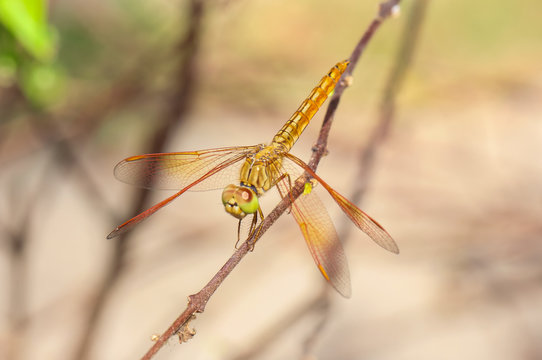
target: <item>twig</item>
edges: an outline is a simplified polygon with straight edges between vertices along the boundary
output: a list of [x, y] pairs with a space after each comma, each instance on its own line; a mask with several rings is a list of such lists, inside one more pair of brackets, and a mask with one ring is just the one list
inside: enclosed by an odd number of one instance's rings
[[[185, 119], [190, 109], [196, 83], [195, 73], [196, 59], [199, 49], [200, 41], [199, 37], [202, 32], [202, 25], [204, 10], [204, 0], [192, 0], [190, 4], [190, 22], [185, 36], [181, 41], [179, 50], [182, 55], [179, 65], [179, 73], [174, 82], [176, 88], [172, 93], [170, 105], [163, 116], [163, 120], [153, 137], [146, 152], [164, 152], [167, 138], [179, 123]], [[85, 359], [88, 355], [88, 350], [93, 340], [97, 323], [100, 318], [110, 293], [123, 271], [125, 251], [134, 232], [126, 232], [114, 241], [114, 253], [102, 286], [91, 309], [89, 319], [80, 344], [74, 358], [78, 360]], [[137, 193], [131, 213], [135, 215], [144, 210], [149, 193], [145, 188]]]
[[[379, 120], [363, 150], [360, 152], [359, 161], [359, 171], [356, 177], [355, 187], [350, 199], [355, 203], [360, 203], [367, 190], [374, 166], [377, 153], [388, 134], [392, 124], [395, 112], [397, 96], [402, 85], [416, 48], [417, 43], [427, 4], [427, 0], [417, 0], [413, 2], [413, 7], [405, 24], [405, 29], [402, 33], [402, 37], [399, 41], [400, 47], [396, 56], [396, 60], [394, 66], [391, 71], [382, 96], [379, 114]], [[341, 238], [346, 239], [348, 234], [345, 232]], [[352, 227], [344, 227], [344, 229], [349, 229]]]
[[[378, 123], [373, 130], [365, 147], [360, 151], [358, 173], [355, 177], [356, 181], [350, 198], [353, 203], [360, 204], [367, 191], [369, 182], [372, 176], [377, 154], [388, 134], [392, 125], [395, 112], [396, 100], [416, 48], [417, 43], [427, 4], [427, 0], [416, 0], [405, 24], [405, 29], [399, 42], [400, 46], [395, 59], [395, 63], [391, 71], [383, 93], [380, 107]], [[321, 331], [312, 331], [305, 341], [304, 352], [304, 358], [311, 352], [317, 338]], [[342, 226], [340, 238], [345, 243], [352, 228], [351, 226]], [[330, 307], [324, 309], [321, 325], [324, 325], [330, 316]], [[329, 298], [329, 291], [323, 291], [319, 296]]]
[[[278, 318], [271, 324], [251, 343], [250, 347], [238, 355], [233, 357], [231, 360], [247, 360], [255, 358], [258, 354], [263, 353], [268, 346], [279, 336], [284, 334], [286, 329], [291, 327], [306, 316], [312, 313], [317, 309], [321, 309], [322, 311], [330, 305], [327, 297], [321, 296], [313, 296], [308, 304], [305, 299], [301, 304], [292, 309], [282, 316]], [[327, 289], [328, 288], [322, 288], [322, 290]]]
[[[300, 316], [304, 316], [314, 312], [321, 312], [322, 316], [318, 324], [308, 335], [304, 341], [302, 358], [307, 358], [318, 338], [330, 315], [330, 306], [322, 306], [321, 304], [330, 304], [330, 289], [328, 285], [324, 283], [322, 291], [312, 298], [308, 298], [305, 303], [306, 311], [297, 313]], [[402, 46], [397, 57], [397, 62], [400, 63], [407, 58], [406, 51], [412, 47], [416, 38], [418, 30], [413, 28], [420, 26], [423, 10], [423, 6], [416, 5], [407, 21], [405, 34], [401, 42]], [[383, 99], [387, 99], [386, 104], [391, 103], [387, 100], [394, 100], [399, 86], [396, 85], [406, 69], [406, 65], [397, 64], [392, 73], [386, 87], [387, 91], [384, 92]], [[380, 10], [380, 15], [382, 21], [393, 12], [398, 10], [397, 6], [400, 1], [389, 1], [381, 5]], [[360, 165], [359, 170], [363, 169], [363, 175], [368, 178], [371, 172], [372, 166], [365, 165], [368, 164], [360, 160]], [[369, 145], [364, 148], [362, 158], [372, 158], [366, 156], [367, 150], [372, 148], [371, 155], [375, 155], [375, 147], [377, 143], [373, 141], [369, 141]], [[380, 129], [384, 117], [381, 113], [381, 119], [370, 138], [376, 138], [378, 134], [383, 133]], [[265, 345], [260, 341], [254, 349], [246, 352], [253, 355], [263, 349]], [[365, 46], [357, 46], [353, 53], [352, 58], [358, 59]], [[279, 335], [278, 331], [274, 333], [269, 330], [266, 333], [266, 338], [269, 342], [275, 337]], [[359, 203], [362, 199], [357, 195], [349, 197], [353, 203]], [[376, 30], [376, 18], [371, 25], [369, 30]], [[289, 324], [293, 324], [298, 319], [289, 317]], [[348, 236], [344, 230], [339, 238], [344, 239]], [[388, 118], [388, 127], [391, 123], [391, 114]], [[284, 332], [284, 327], [281, 327], [280, 332]], [[412, 41], [404, 41], [406, 37]], [[237, 359], [245, 359], [244, 355]], [[342, 229], [352, 229], [346, 226]], [[393, 90], [392, 96], [388, 93]], [[278, 320], [279, 324], [285, 321]], [[402, 71], [397, 71], [400, 66]], [[419, 0], [425, 3], [427, 0]], [[274, 326], [271, 328], [275, 329], [278, 327]], [[387, 108], [382, 106], [381, 109]]]
[[[9, 289], [6, 294], [9, 295], [8, 302], [8, 322], [10, 333], [7, 349], [7, 358], [15, 360], [21, 357], [21, 348], [27, 321], [27, 291], [28, 283], [27, 272], [28, 268], [27, 251], [31, 239], [29, 233], [33, 212], [39, 204], [38, 200], [42, 193], [47, 193], [47, 187], [51, 185], [48, 177], [54, 170], [54, 166], [46, 166], [44, 170], [40, 175], [38, 183], [34, 189], [24, 191], [17, 187], [20, 183], [13, 183], [8, 200], [8, 208], [11, 215], [6, 224], [3, 220], [0, 224], [5, 235], [9, 249]], [[21, 196], [23, 192], [28, 196]]]
[[71, 137], [67, 135], [62, 125], [53, 117], [47, 114], [43, 114], [28, 118], [30, 126], [34, 129], [37, 137], [41, 139], [42, 143], [46, 144], [48, 139], [53, 133], [58, 136], [58, 140], [49, 145], [54, 149], [54, 155], [57, 160], [55, 165], [58, 166], [60, 171], [65, 171], [74, 170], [79, 177], [79, 181], [89, 195], [89, 200], [99, 208], [99, 213], [103, 215], [107, 220], [118, 220], [119, 218], [111, 206], [108, 204], [107, 199], [101, 191], [99, 185], [94, 181], [90, 172], [85, 166], [79, 155], [74, 141]]
[[[282, 214], [304, 190], [304, 184], [309, 177], [305, 172], [295, 183], [290, 196], [284, 197], [262, 222], [257, 230], [248, 238], [215, 275], [197, 294], [189, 296], [188, 304], [185, 310], [155, 342], [141, 360], [150, 360], [167, 341], [170, 337], [178, 333], [181, 327], [189, 323], [195, 313], [203, 312], [209, 299], [229, 274], [253, 246], [256, 241], [261, 238], [266, 231]], [[348, 85], [342, 80], [337, 86], [328, 106], [316, 145], [308, 165], [314, 172], [326, 150], [327, 140], [332, 122], [342, 94]], [[399, 0], [385, 2], [381, 4], [379, 14], [372, 22], [354, 49], [349, 59], [351, 63], [343, 77], [351, 74], [367, 44], [384, 19], [388, 17]]]
[[[133, 100], [134, 96], [142, 92], [142, 88], [145, 88], [141, 75], [141, 69], [135, 69], [125, 76], [104, 93], [101, 93], [91, 99], [85, 98], [84, 102], [76, 105], [71, 109], [57, 115], [54, 117], [65, 119], [74, 118], [70, 123], [75, 124], [63, 133], [56, 132], [54, 127], [48, 127], [49, 124], [43, 123], [41, 127], [42, 132], [40, 136], [42, 140], [39, 144], [33, 145], [25, 144], [14, 149], [2, 149], [10, 156], [0, 156], [0, 165], [5, 166], [9, 163], [14, 162], [26, 157], [39, 153], [45, 148], [69, 138], [72, 142], [79, 141], [88, 137], [93, 131], [101, 126], [107, 118], [106, 115], [114, 109], [118, 109], [120, 105]], [[43, 122], [44, 118], [41, 114], [34, 122]], [[28, 116], [36, 119], [36, 112]], [[28, 120], [24, 118], [21, 120]]]
[[[27, 116], [23, 116], [20, 120], [25, 121], [31, 120], [35, 123], [40, 123], [40, 136], [41, 142], [36, 144], [23, 142], [24, 146], [14, 146], [6, 151], [10, 156], [0, 156], [0, 165], [4, 166], [8, 163], [39, 153], [45, 148], [67, 140], [76, 143], [86, 140], [96, 129], [100, 129], [108, 119], [107, 115], [122, 108], [138, 98], [146, 95], [150, 78], [155, 73], [147, 71], [150, 63], [156, 63], [157, 58], [170, 58], [177, 54], [170, 54], [169, 48], [166, 55], [159, 46], [155, 45], [139, 54], [133, 56], [133, 65], [128, 67], [121, 76], [104, 91], [94, 94], [91, 98], [84, 97], [83, 101], [77, 101], [53, 114], [49, 113], [45, 116], [34, 112]], [[19, 102], [25, 102], [24, 96], [15, 85], [13, 89], [7, 93], [6, 99], [1, 99], [0, 108], [4, 111], [3, 103], [9, 102], [9, 110]], [[0, 136], [4, 136], [3, 127], [7, 127], [7, 121], [11, 120], [8, 111], [0, 113]], [[55, 124], [51, 122], [56, 119], [63, 119]], [[63, 132], [58, 132], [59, 127]]]

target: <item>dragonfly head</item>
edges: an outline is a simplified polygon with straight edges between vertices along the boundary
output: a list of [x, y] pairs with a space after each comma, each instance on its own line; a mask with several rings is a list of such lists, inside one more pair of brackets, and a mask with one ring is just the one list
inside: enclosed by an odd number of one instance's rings
[[258, 210], [259, 206], [258, 198], [254, 190], [249, 187], [230, 184], [231, 185], [226, 186], [222, 194], [222, 201], [226, 211], [238, 219], [243, 219], [248, 214], [253, 214]]

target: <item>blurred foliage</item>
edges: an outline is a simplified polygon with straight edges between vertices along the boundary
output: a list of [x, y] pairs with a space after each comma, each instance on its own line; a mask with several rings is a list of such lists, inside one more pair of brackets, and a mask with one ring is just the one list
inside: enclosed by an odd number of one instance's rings
[[[50, 8], [56, 31], [47, 22], [46, 2], [42, 0], [0, 1], [0, 86], [16, 81], [33, 104], [52, 105], [68, 96], [75, 96], [74, 90], [87, 94], [98, 92], [115, 82], [117, 76], [140, 66], [141, 75], [149, 75], [147, 104], [158, 98], [171, 79], [170, 72], [179, 36], [187, 22], [186, 2], [127, 0], [85, 2], [77, 1], [60, 1]], [[274, 113], [279, 105], [292, 106], [292, 92], [303, 93], [316, 74], [349, 53], [361, 28], [370, 20], [377, 8], [377, 2], [345, 1], [339, 4], [323, 0], [278, 1], [265, 4], [241, 0], [237, 1], [211, 2], [206, 16], [200, 63], [200, 101], [206, 108], [239, 111], [261, 111], [267, 114], [286, 116], [281, 112]], [[484, 75], [493, 80], [495, 74], [523, 76], [536, 67], [542, 47], [537, 39], [542, 30], [542, 23], [535, 18], [542, 10], [542, 3], [532, 0], [523, 1], [521, 7], [513, 0], [503, 0], [497, 3], [485, 0], [474, 3], [464, 0], [451, 2], [436, 2], [431, 4], [415, 67], [409, 76], [409, 85], [402, 99], [417, 103], [426, 102], [436, 95], [440, 98], [456, 93], [458, 83], [472, 88]], [[355, 82], [361, 84], [382, 84], [388, 72], [398, 33], [404, 20], [400, 17], [383, 28], [355, 75]], [[359, 99], [358, 105], [367, 108], [374, 107], [379, 95], [379, 89], [372, 86], [353, 86], [349, 93]], [[403, 2], [402, 13], [408, 13], [413, 2]], [[48, 80], [43, 84], [32, 83], [41, 78]], [[57, 51], [56, 40], [62, 40]]]
[[37, 59], [43, 61], [50, 60], [54, 55], [54, 38], [52, 29], [48, 25], [46, 17], [46, 5], [45, 0], [20, 0], [16, 1], [10, 0], [0, 0], [0, 21], [14, 36], [21, 45], [33, 56]]
[[47, 22], [46, 0], [0, 0], [0, 86], [6, 86], [17, 84], [31, 103], [35, 106], [41, 107], [54, 103], [62, 93], [63, 83], [63, 72], [54, 62], [56, 50], [56, 35], [54, 30]]

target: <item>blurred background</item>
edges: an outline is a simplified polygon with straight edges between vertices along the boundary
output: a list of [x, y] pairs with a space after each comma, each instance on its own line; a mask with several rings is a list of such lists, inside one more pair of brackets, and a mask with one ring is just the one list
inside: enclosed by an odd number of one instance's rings
[[[106, 235], [120, 223], [172, 193], [165, 191], [143, 191], [115, 180], [112, 167], [124, 157], [150, 152], [181, 151], [268, 142], [321, 77], [334, 63], [347, 57], [377, 12], [378, 1], [300, 1], [194, 0], [162, 1], [130, 0], [25, 0], [0, 2], [0, 359], [139, 359], [152, 344], [150, 336], [163, 332], [185, 307], [187, 296], [199, 291], [233, 253], [237, 232], [236, 221], [224, 212], [218, 191], [187, 193], [121, 239], [105, 240]], [[290, 214], [281, 217], [227, 279], [192, 325], [199, 333], [183, 346], [173, 337], [156, 359], [542, 359], [542, 221], [542, 21], [542, 3], [535, 1], [402, 1], [401, 16], [385, 21], [370, 43], [354, 73], [354, 82], [342, 98], [329, 138], [328, 153], [318, 168], [319, 175], [383, 224], [402, 249], [399, 257], [382, 250], [355, 228], [328, 197], [325, 202], [345, 245], [351, 273], [353, 296], [347, 300], [327, 289]], [[323, 110], [306, 130], [292, 152], [308, 161], [323, 118]], [[264, 212], [269, 212], [279, 198], [271, 192], [262, 199]]]

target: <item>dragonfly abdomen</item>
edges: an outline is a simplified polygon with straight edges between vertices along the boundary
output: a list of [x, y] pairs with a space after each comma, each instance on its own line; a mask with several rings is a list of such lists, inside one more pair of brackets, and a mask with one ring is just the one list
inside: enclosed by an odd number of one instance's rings
[[286, 152], [290, 150], [312, 118], [335, 88], [340, 78], [347, 68], [349, 61], [344, 61], [338, 63], [326, 74], [285, 124], [274, 137], [272, 141], [272, 145]]

